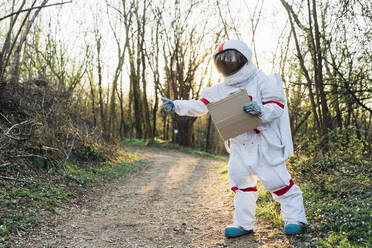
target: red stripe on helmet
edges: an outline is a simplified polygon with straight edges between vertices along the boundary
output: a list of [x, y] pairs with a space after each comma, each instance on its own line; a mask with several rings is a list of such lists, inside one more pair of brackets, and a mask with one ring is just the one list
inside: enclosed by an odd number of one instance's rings
[[289, 182], [290, 183], [289, 185], [281, 189], [274, 192], [272, 192], [278, 196], [285, 195], [283, 194], [287, 193], [294, 184], [293, 180], [291, 178]]
[[223, 43], [222, 42], [218, 48], [218, 51], [219, 53], [223, 51], [224, 42]]

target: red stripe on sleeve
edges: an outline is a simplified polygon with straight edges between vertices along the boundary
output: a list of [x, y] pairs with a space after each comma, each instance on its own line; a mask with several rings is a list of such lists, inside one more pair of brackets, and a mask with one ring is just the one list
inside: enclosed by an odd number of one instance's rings
[[284, 105], [282, 103], [275, 101], [267, 101], [265, 102], [262, 103], [264, 104], [272, 103], [276, 104], [283, 109], [284, 109]]
[[208, 105], [210, 102], [204, 98], [200, 99], [200, 101], [201, 101], [206, 105]]
[[288, 192], [290, 188], [294, 185], [294, 183], [292, 179], [290, 179], [289, 185], [281, 189], [274, 192], [272, 192], [278, 196], [280, 196]]
[[250, 94], [249, 96], [249, 97], [252, 102], [253, 98]]

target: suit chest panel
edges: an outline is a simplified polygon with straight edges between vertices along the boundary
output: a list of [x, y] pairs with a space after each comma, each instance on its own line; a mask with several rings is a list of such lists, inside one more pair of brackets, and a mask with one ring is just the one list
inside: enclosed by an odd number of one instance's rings
[[209, 97], [211, 98], [207, 100], [211, 102], [216, 102], [223, 99], [227, 97], [231, 94], [236, 92], [240, 89], [245, 89], [253, 101], [260, 102], [261, 100], [261, 96], [260, 96], [258, 84], [260, 82], [257, 80], [252, 80], [249, 83], [241, 87], [234, 87], [222, 84], [218, 85], [211, 93]]
[[258, 82], [259, 81], [254, 80], [254, 81], [249, 83], [245, 88], [246, 89], [248, 94], [251, 98], [251, 100], [255, 101], [256, 102], [261, 102], [261, 96], [259, 91]]

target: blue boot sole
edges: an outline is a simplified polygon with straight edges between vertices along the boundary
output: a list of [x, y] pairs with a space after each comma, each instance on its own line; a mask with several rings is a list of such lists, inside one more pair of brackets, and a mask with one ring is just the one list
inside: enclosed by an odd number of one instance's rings
[[303, 232], [304, 226], [305, 225], [299, 224], [288, 224], [286, 225], [285, 226], [285, 233], [288, 235], [299, 234]]
[[253, 230], [244, 230], [240, 228], [236, 227], [229, 227], [225, 228], [225, 236], [229, 238], [233, 238], [238, 237], [252, 233], [253, 233]]

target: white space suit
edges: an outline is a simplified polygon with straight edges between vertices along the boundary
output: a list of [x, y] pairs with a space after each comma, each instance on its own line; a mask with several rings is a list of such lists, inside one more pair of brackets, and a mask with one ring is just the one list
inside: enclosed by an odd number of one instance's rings
[[236, 193], [234, 201], [235, 210], [234, 217], [234, 225], [247, 230], [252, 230], [255, 213], [257, 196], [258, 196], [256, 185], [258, 176], [265, 189], [271, 191], [274, 198], [280, 202], [283, 218], [286, 223], [307, 223], [303, 205], [302, 192], [293, 182], [286, 168], [285, 161], [293, 151], [290, 129], [283, 128], [283, 118], [288, 116], [288, 112], [283, 113], [286, 107], [286, 103], [283, 88], [279, 80], [274, 80], [258, 70], [251, 61], [252, 53], [246, 44], [237, 40], [230, 40], [221, 44], [214, 52], [213, 56], [227, 49], [235, 49], [244, 55], [249, 61], [239, 71], [232, 75], [223, 77], [222, 82], [211, 87], [204, 88], [201, 93], [202, 99], [198, 100], [174, 100], [175, 112], [182, 116], [201, 116], [208, 112], [206, 105], [224, 98], [240, 89], [246, 89], [252, 101], [254, 101], [261, 107], [262, 113], [260, 117], [262, 124], [255, 130], [240, 135], [230, 140], [231, 147], [228, 167], [229, 179], [229, 187]]

